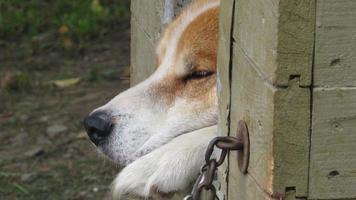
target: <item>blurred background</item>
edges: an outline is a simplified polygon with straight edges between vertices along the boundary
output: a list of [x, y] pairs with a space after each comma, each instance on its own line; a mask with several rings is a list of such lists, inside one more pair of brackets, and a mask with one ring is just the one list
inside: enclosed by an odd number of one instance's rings
[[0, 199], [87, 199], [103, 199], [108, 196], [109, 186], [118, 170], [116, 166], [98, 155], [95, 149], [86, 137], [81, 121], [91, 110], [104, 103], [129, 86], [129, 46], [130, 40], [129, 21], [130, 15], [129, 8], [130, 0], [0, 0]]

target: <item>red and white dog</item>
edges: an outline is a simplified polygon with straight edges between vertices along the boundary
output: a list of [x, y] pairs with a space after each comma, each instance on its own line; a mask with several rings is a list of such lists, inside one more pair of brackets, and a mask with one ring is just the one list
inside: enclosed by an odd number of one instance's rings
[[126, 193], [147, 197], [157, 194], [166, 194], [187, 190], [198, 174], [200, 166], [204, 163], [204, 153], [209, 142], [215, 136], [218, 113], [216, 88], [217, 76], [217, 52], [218, 30], [219, 0], [197, 0], [190, 5], [180, 16], [167, 27], [157, 49], [157, 56], [158, 68], [149, 78], [136, 86], [118, 95], [105, 105], [94, 110], [85, 120], [85, 126], [91, 140], [99, 150], [121, 166], [125, 167], [114, 181], [113, 190], [115, 199]]

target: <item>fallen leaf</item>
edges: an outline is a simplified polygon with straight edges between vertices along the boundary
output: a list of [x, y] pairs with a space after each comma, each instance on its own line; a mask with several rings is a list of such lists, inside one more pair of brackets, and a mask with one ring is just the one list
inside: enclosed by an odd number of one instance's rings
[[69, 26], [63, 25], [58, 29], [58, 33], [62, 35], [66, 34], [66, 33], [70, 32], [70, 29], [67, 27]]
[[53, 81], [53, 83], [56, 87], [61, 88], [65, 88], [73, 86], [79, 83], [81, 79], [79, 78], [71, 78], [69, 79], [57, 80]]

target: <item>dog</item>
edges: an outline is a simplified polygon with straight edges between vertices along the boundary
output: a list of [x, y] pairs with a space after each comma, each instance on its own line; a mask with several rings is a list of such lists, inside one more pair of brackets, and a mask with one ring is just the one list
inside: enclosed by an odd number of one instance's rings
[[116, 96], [106, 104], [94, 110], [84, 119], [84, 125], [90, 139], [100, 151], [120, 166], [124, 167], [113, 183], [113, 194], [115, 199], [119, 199], [123, 194], [131, 194], [146, 198], [154, 196], [168, 197], [177, 192], [188, 191], [198, 174], [200, 167], [204, 162], [204, 154], [210, 140], [216, 136], [216, 126], [218, 118], [217, 81], [217, 59], [219, 0], [196, 0], [173, 21], [167, 27], [156, 50], [157, 60], [157, 69], [148, 79]]

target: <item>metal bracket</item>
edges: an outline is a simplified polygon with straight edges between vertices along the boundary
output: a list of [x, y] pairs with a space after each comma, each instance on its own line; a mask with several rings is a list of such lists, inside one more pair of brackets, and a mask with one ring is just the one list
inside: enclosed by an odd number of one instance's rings
[[[241, 120], [238, 124], [238, 128], [237, 130], [236, 137], [228, 136], [215, 137], [213, 140], [211, 140], [207, 148], [205, 156], [205, 164], [201, 168], [200, 173], [193, 186], [192, 192], [189, 195], [185, 196], [184, 200], [198, 200], [203, 189], [209, 191], [210, 191], [210, 199], [216, 199], [217, 195], [217, 187], [213, 183], [217, 168], [222, 165], [225, 159], [230, 151], [238, 151], [237, 156], [238, 166], [242, 174], [247, 174], [248, 170], [250, 149], [249, 134], [247, 126], [245, 122]], [[220, 157], [216, 158], [213, 157], [214, 147], [220, 148], [221, 152]]]
[[237, 139], [242, 142], [243, 146], [243, 149], [238, 151], [237, 154], [237, 156], [238, 166], [242, 174], [247, 174], [248, 170], [250, 155], [250, 145], [248, 128], [246, 122], [242, 120], [240, 120], [238, 124], [238, 126], [236, 134]]

